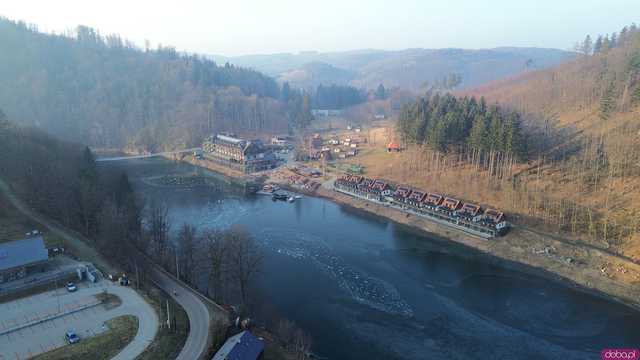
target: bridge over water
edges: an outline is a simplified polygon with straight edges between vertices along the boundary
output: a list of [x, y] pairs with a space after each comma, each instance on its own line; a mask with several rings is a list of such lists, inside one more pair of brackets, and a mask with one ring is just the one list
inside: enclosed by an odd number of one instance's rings
[[149, 154], [135, 155], [122, 156], [97, 158], [95, 162], [121, 161], [124, 160], [137, 159], [141, 159], [162, 156], [166, 156], [183, 153], [191, 153], [195, 151], [199, 151], [202, 149], [198, 147], [197, 148], [193, 148], [173, 151], [161, 152]]

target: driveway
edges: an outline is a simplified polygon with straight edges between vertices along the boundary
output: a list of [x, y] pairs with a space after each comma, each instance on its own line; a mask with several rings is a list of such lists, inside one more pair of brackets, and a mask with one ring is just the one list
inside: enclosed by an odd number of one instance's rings
[[[67, 330], [74, 330], [82, 339], [102, 333], [107, 329], [103, 324], [108, 320], [123, 315], [133, 315], [139, 319], [139, 327], [136, 336], [114, 359], [121, 360], [130, 360], [141, 354], [153, 340], [157, 332], [159, 321], [153, 308], [132, 289], [106, 281], [95, 283], [83, 282], [78, 285], [78, 291], [70, 293], [63, 288], [0, 304], [0, 355], [0, 360], [24, 359], [65, 345], [64, 334]], [[101, 304], [96, 304], [96, 295], [105, 291], [118, 296], [123, 302], [115, 308], [109, 308]], [[49, 316], [55, 316], [55, 318], [46, 320]], [[20, 330], [10, 331], [20, 326]]]

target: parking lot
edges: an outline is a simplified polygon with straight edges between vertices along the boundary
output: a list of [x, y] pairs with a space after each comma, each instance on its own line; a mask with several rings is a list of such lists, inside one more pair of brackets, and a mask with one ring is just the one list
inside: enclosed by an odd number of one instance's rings
[[[78, 284], [78, 291], [70, 292], [63, 288], [0, 304], [0, 360], [26, 359], [41, 353], [66, 345], [64, 335], [67, 330], [74, 330], [82, 340], [105, 331], [105, 321], [121, 315], [131, 314], [137, 316], [140, 322], [139, 331], [132, 343], [125, 348], [127, 354], [121, 354], [122, 359], [140, 352], [155, 338], [158, 324], [157, 315], [132, 289], [120, 286], [104, 280], [97, 283], [83, 282]], [[122, 300], [122, 304], [116, 307], [104, 306], [95, 296], [105, 291], [116, 295]]]

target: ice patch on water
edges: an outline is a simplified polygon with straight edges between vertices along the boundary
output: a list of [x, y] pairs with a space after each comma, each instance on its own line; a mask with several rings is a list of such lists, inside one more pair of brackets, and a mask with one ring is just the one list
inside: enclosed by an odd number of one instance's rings
[[238, 199], [229, 198], [222, 200], [216, 200], [208, 202], [206, 206], [199, 211], [205, 210], [205, 214], [200, 213], [198, 217], [202, 219], [200, 224], [196, 224], [200, 227], [204, 228], [228, 229], [233, 225], [239, 223], [242, 218], [249, 214], [250, 210], [248, 206]]
[[335, 279], [342, 290], [359, 303], [364, 304], [380, 311], [409, 317], [414, 315], [411, 307], [406, 303], [393, 285], [383, 280], [370, 276], [364, 272], [349, 265], [344, 259], [335, 255], [330, 247], [322, 237], [287, 229], [273, 228], [263, 228], [257, 237], [262, 245], [282, 255], [301, 260], [309, 260], [327, 275]]

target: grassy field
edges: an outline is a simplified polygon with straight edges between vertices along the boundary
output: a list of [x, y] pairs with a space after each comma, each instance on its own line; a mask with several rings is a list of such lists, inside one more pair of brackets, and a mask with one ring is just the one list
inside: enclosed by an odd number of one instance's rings
[[79, 343], [62, 347], [57, 349], [37, 356], [32, 359], [39, 360], [82, 360], [86, 359], [99, 360], [112, 358], [132, 340], [137, 332], [138, 328], [138, 320], [135, 316], [125, 315], [107, 321], [108, 330], [101, 334], [91, 338], [84, 339]]
[[23, 238], [26, 232], [39, 228], [37, 224], [21, 214], [11, 205], [9, 203], [7, 199], [0, 195], [0, 242], [4, 242]]
[[[36, 229], [41, 231], [45, 230], [42, 226], [24, 215], [13, 206], [9, 202], [3, 195], [0, 195], [0, 243], [15, 240], [23, 239], [26, 233]], [[43, 235], [46, 247], [64, 246], [63, 239], [45, 231]]]

